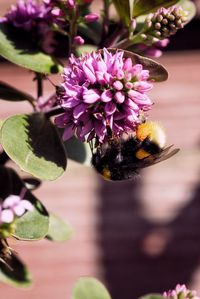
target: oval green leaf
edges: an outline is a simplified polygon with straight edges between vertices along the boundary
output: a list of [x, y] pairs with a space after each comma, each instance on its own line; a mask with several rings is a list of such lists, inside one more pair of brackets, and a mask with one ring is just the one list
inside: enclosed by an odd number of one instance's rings
[[132, 12], [130, 11], [130, 7], [133, 6], [131, 2], [131, 6], [130, 4], [131, 0], [127, 1], [121, 0], [113, 0], [113, 3], [116, 9], [119, 16], [123, 23], [127, 26], [129, 26], [131, 18], [132, 18]]
[[72, 234], [73, 234], [73, 230], [69, 224], [64, 221], [56, 215], [50, 213], [49, 226], [48, 234], [47, 234], [46, 238], [52, 241], [65, 241], [71, 238]]
[[47, 235], [49, 226], [49, 219], [48, 214], [46, 210], [40, 201], [33, 196], [32, 194], [27, 192], [25, 196], [25, 199], [29, 200], [32, 204], [33, 206], [33, 210], [31, 211], [26, 212], [23, 216], [17, 219], [15, 223], [16, 227], [15, 231], [13, 235], [14, 237], [20, 240], [38, 240], [42, 239]]
[[[124, 53], [124, 57], [127, 58], [131, 58], [133, 64], [142, 64], [144, 68], [145, 69], [149, 70], [150, 79], [155, 81], [158, 82], [166, 81], [168, 78], [168, 73], [166, 69], [160, 64], [149, 58], [144, 57], [129, 51], [123, 50], [120, 51], [123, 51]], [[108, 50], [114, 53], [117, 51], [118, 51], [121, 49], [117, 49], [109, 48]]]
[[20, 66], [36, 72], [48, 74], [61, 72], [63, 68], [50, 56], [44, 53], [34, 49], [22, 38], [20, 40], [20, 35], [15, 32], [9, 25], [1, 23], [0, 26], [0, 55], [11, 62]]
[[[0, 250], [0, 281], [15, 287], [29, 287], [32, 283], [31, 276], [27, 268], [17, 255], [16, 255], [11, 251], [8, 249], [4, 248]], [[9, 250], [9, 253], [4, 251]]]
[[[27, 212], [21, 217], [16, 220], [15, 225], [15, 231], [13, 235], [16, 238], [22, 240], [38, 240], [43, 238], [47, 235], [49, 226], [49, 218], [48, 213], [45, 208], [42, 204], [31, 192], [27, 190], [25, 194], [24, 198], [30, 201], [33, 206], [33, 210]], [[11, 169], [6, 167], [0, 166], [0, 179], [1, 183], [0, 194], [0, 198], [5, 198], [11, 194], [18, 195], [20, 194], [22, 190], [25, 186], [23, 182], [16, 172]]]
[[139, 298], [140, 299], [164, 299], [166, 298], [159, 294], [148, 294], [146, 295], [145, 295]]
[[0, 82], [0, 99], [6, 100], [9, 101], [25, 101], [34, 102], [35, 100], [32, 96], [13, 87], [8, 84], [1, 81]]
[[96, 279], [91, 277], [86, 277], [88, 278], [83, 278], [79, 279], [75, 286], [73, 290], [73, 294], [72, 298], [75, 299], [111, 299], [111, 297], [104, 285]]
[[29, 114], [16, 115], [9, 118], [3, 123], [1, 130], [1, 142], [5, 151], [12, 160], [23, 170], [42, 180], [54, 180], [62, 175], [66, 168], [66, 156], [64, 148], [60, 138], [54, 125], [41, 113], [36, 113], [28, 115]]
[[177, 3], [180, 0], [150, 0], [152, 1], [146, 0], [136, 0], [134, 1], [133, 12], [133, 17], [137, 17], [141, 15], [147, 14], [153, 11], [155, 11], [161, 7], [165, 7], [166, 8], [171, 6]]
[[187, 19], [186, 23], [190, 22], [194, 17], [196, 13], [196, 7], [194, 3], [192, 1], [188, 0], [180, 0], [177, 4], [177, 6], [181, 6], [182, 7], [184, 11], [188, 12]]

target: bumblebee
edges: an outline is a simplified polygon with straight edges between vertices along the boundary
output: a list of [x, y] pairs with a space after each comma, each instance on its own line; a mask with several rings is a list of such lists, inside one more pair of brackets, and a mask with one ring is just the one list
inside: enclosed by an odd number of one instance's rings
[[171, 157], [177, 153], [180, 150], [178, 148], [171, 150], [172, 145], [165, 148], [166, 136], [164, 131], [162, 127], [158, 124], [154, 122], [145, 122], [137, 126], [136, 130], [135, 135], [129, 134], [125, 136], [118, 138], [112, 138], [107, 142], [103, 144], [97, 146], [96, 151], [93, 155], [92, 159], [92, 163], [94, 167], [105, 179], [114, 181], [121, 180], [127, 180], [135, 178], [139, 174], [139, 170], [146, 167], [150, 166], [165, 160]]

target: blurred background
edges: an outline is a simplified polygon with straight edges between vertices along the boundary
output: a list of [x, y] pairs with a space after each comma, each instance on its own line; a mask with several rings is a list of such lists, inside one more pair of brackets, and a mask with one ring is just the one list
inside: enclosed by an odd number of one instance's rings
[[[62, 178], [54, 182], [46, 182], [35, 192], [39, 199], [43, 201], [47, 208], [70, 222], [75, 231], [74, 235], [70, 241], [63, 243], [52, 243], [45, 240], [37, 242], [19, 242], [12, 240], [11, 245], [22, 257], [29, 267], [34, 277], [34, 285], [32, 289], [24, 290], [17, 290], [4, 284], [0, 284], [0, 298], [15, 299], [70, 299], [72, 286], [80, 276], [94, 276], [104, 282], [111, 293], [113, 299], [135, 299], [146, 293], [153, 292], [162, 292], [174, 287], [178, 283], [185, 283], [188, 287], [196, 289], [200, 293], [200, 81], [200, 0], [195, 2], [199, 8], [196, 18], [175, 36], [167, 50], [159, 60], [169, 71], [169, 78], [167, 82], [155, 84], [151, 97], [155, 103], [151, 113], [150, 119], [160, 121], [166, 129], [169, 144], [174, 144], [182, 150], [171, 159], [143, 171], [140, 177], [134, 181], [114, 183], [105, 181], [90, 167], [86, 167], [74, 162], [69, 162], [67, 171]], [[0, 61], [0, 79], [35, 96], [35, 86], [31, 72], [4, 61]], [[0, 120], [14, 114], [30, 111], [28, 104], [21, 102], [15, 103], [0, 101]], [[3, 15], [14, 0], [0, 0], [0, 14]], [[52, 86], [46, 81], [45, 96], [50, 95], [53, 91]], [[95, 11], [101, 1], [94, 0]], [[52, 77], [53, 82], [60, 82], [60, 77]]]

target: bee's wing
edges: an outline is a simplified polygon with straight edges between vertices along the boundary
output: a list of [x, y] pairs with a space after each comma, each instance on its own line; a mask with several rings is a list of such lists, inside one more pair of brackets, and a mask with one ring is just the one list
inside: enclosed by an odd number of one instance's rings
[[141, 165], [139, 166], [142, 168], [144, 168], [158, 163], [162, 161], [164, 161], [175, 155], [175, 154], [179, 152], [180, 149], [176, 148], [169, 152], [170, 148], [174, 145], [172, 145], [166, 148], [160, 153], [159, 154], [148, 157], [143, 160]]

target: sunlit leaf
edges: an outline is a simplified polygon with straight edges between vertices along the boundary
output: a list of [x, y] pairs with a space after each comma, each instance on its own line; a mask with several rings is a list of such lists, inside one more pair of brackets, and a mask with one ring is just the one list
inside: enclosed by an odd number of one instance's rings
[[155, 11], [161, 7], [165, 7], [166, 8], [171, 6], [177, 3], [179, 1], [177, 0], [150, 0], [152, 1], [146, 0], [135, 0], [134, 2], [133, 13], [133, 17], [137, 17], [141, 15], [147, 14], [153, 11]]
[[[23, 216], [16, 219], [15, 224], [15, 230], [13, 236], [21, 240], [36, 240], [44, 238], [47, 235], [49, 226], [49, 218], [48, 213], [45, 208], [42, 204], [31, 192], [27, 190], [25, 194], [24, 198], [28, 200], [32, 203], [33, 207], [33, 211], [27, 211]], [[6, 167], [0, 166], [0, 180], [1, 184], [0, 193], [0, 198], [4, 199], [11, 194], [20, 195], [21, 191], [25, 186], [23, 182], [16, 172], [11, 169]]]
[[145, 295], [139, 298], [140, 299], [165, 299], [165, 297], [164, 297], [159, 294], [149, 294]]
[[5, 121], [1, 129], [1, 142], [4, 149], [10, 158], [23, 170], [42, 180], [54, 180], [63, 174], [66, 168], [66, 159], [65, 150], [55, 127], [43, 114], [39, 113], [29, 115], [25, 114], [12, 116]]
[[103, 284], [96, 279], [91, 277], [92, 278], [88, 277], [86, 278], [82, 278], [76, 283], [74, 288], [73, 290], [73, 294], [72, 298], [75, 299], [111, 299], [110, 295], [106, 289]]
[[2, 120], [0, 120], [0, 131], [1, 129], [1, 128], [3, 124], [4, 121]]
[[196, 13], [196, 7], [194, 3], [192, 1], [188, 0], [180, 0], [177, 4], [177, 6], [181, 6], [186, 12], [188, 12], [187, 18], [187, 22], [186, 23], [190, 22], [194, 17]]
[[78, 55], [79, 56], [86, 53], [92, 53], [90, 52], [95, 51], [97, 50], [97, 46], [93, 45], [87, 45], [89, 44], [77, 47], [76, 51]]
[[73, 230], [69, 224], [64, 221], [56, 215], [55, 215], [51, 213], [50, 214], [49, 230], [46, 237], [50, 240], [53, 241], [64, 241], [68, 240], [72, 236]]
[[34, 98], [30, 95], [17, 89], [13, 87], [8, 84], [1, 81], [0, 82], [0, 99], [11, 101], [27, 101], [34, 102]]
[[2, 23], [0, 25], [0, 55], [13, 63], [31, 70], [36, 72], [48, 74], [49, 73], [57, 73], [62, 71], [62, 67], [50, 56], [38, 50], [31, 48], [30, 44], [26, 42], [26, 40], [22, 38], [20, 39], [21, 34], [16, 34], [10, 26]]

